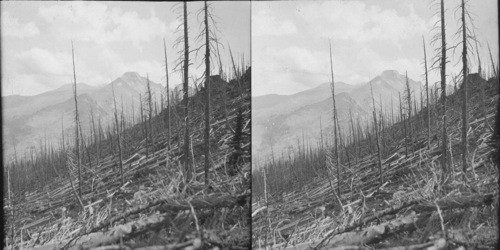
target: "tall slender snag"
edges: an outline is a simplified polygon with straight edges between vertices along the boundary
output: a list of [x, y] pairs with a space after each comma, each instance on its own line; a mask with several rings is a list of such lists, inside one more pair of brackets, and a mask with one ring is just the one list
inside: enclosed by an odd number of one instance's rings
[[[152, 121], [153, 111], [153, 106], [152, 93], [149, 79], [149, 75], [147, 73], [147, 89], [149, 113], [148, 120], [149, 139], [149, 143], [150, 144], [146, 143], [147, 147], [150, 146], [154, 146], [153, 135]], [[154, 151], [153, 149], [153, 153], [154, 155]]]
[[476, 35], [474, 30], [474, 38], [476, 51], [478, 62], [478, 75], [481, 77], [483, 77], [482, 71], [482, 67], [481, 63], [480, 56], [478, 48], [477, 36]]
[[114, 108], [114, 113], [115, 123], [116, 127], [117, 139], [119, 158], [119, 163], [120, 175], [121, 185], [124, 185], [123, 166], [122, 156], [121, 137], [121, 131], [119, 125], [118, 115], [115, 93], [114, 88], [114, 84], [112, 84], [112, 89]]
[[82, 188], [81, 171], [81, 167], [80, 148], [80, 144], [79, 139], [80, 141], [79, 132], [79, 120], [78, 109], [77, 94], [76, 77], [76, 73], [74, 56], [74, 52], [73, 41], [71, 41], [72, 49], [73, 74], [74, 78], [74, 90], [75, 112], [75, 143], [78, 168], [78, 179], [79, 183], [78, 190], [78, 195], [81, 196]]
[[337, 116], [335, 98], [334, 78], [333, 67], [333, 62], [331, 45], [331, 41], [329, 41], [330, 53], [330, 60], [331, 66], [330, 64], [331, 76], [331, 88], [332, 94], [333, 108], [333, 112], [334, 134], [334, 151], [336, 159], [337, 177], [337, 192], [339, 197], [341, 196], [340, 187], [341, 186], [340, 181], [341, 183], [340, 174], [340, 166], [338, 150], [337, 127]]
[[206, 51], [205, 58], [205, 90], [206, 94], [205, 105], [205, 132], [204, 136], [205, 142], [205, 177], [205, 185], [208, 186], [208, 175], [210, 163], [210, 141], [209, 143], [210, 135], [210, 76], [210, 52], [209, 35], [208, 16], [208, 12], [207, 1], [205, 0], [204, 3], [204, 11], [205, 15], [204, 19], [205, 29], [205, 47]]
[[498, 75], [497, 66], [496, 68], [495, 63], [492, 56], [491, 50], [488, 42], [488, 48], [491, 62], [492, 66], [492, 70], [494, 74], [495, 78], [497, 78], [497, 82], [498, 80]]
[[185, 162], [184, 162], [186, 174], [186, 182], [190, 181], [193, 175], [190, 162], [190, 144], [189, 142], [190, 138], [189, 133], [190, 135], [189, 128], [189, 110], [188, 103], [189, 105], [188, 94], [189, 68], [189, 56], [188, 33], [187, 8], [187, 3], [185, 0], [183, 3], [183, 17], [184, 39], [184, 63], [183, 68], [184, 66], [183, 87], [183, 100], [185, 126], [184, 145], [184, 152]]
[[380, 143], [378, 127], [377, 126], [376, 109], [373, 92], [372, 82], [370, 82], [370, 87], [372, 99], [373, 109], [373, 113], [374, 127], [376, 138], [377, 152], [378, 159], [377, 157], [378, 162], [379, 172], [379, 183], [381, 187], [383, 184], [382, 164], [381, 157]]
[[[170, 139], [171, 141], [171, 130], [170, 123], [171, 125], [170, 119], [171, 121], [170, 112], [170, 91], [169, 82], [168, 65], [166, 47], [165, 39], [163, 39], [164, 48], [165, 68], [166, 80], [167, 100], [167, 147], [167, 151], [170, 152], [171, 146]], [[168, 158], [166, 162], [168, 168]]]
[[444, 4], [444, 0], [441, 0], [440, 11], [441, 9], [441, 17], [440, 15], [441, 23], [441, 61], [440, 66], [441, 82], [441, 105], [442, 127], [442, 146], [441, 164], [443, 175], [442, 182], [446, 181], [446, 178], [449, 173], [448, 162], [448, 156], [447, 147], [448, 143], [447, 130], [446, 103], [446, 38], [445, 27]]
[[463, 180], [466, 181], [467, 161], [468, 148], [467, 135], [468, 125], [467, 102], [467, 77], [468, 73], [467, 62], [467, 40], [465, 16], [465, 4], [463, 0], [461, 2], [462, 16], [461, 14], [462, 26], [462, 43], [463, 47], [462, 54], [462, 61], [463, 65], [462, 72], [463, 76], [462, 93], [462, 162]]
[[407, 71], [405, 75], [406, 79], [406, 90], [407, 98], [408, 116], [408, 130], [409, 142], [411, 148], [412, 142], [412, 128], [411, 123], [412, 111], [411, 90], [409, 86], [408, 76], [407, 75]]
[[404, 138], [405, 146], [405, 153], [406, 159], [408, 156], [408, 142], [407, 137], [406, 120], [403, 112], [402, 99], [401, 101], [401, 96], [400, 92], [398, 92], [400, 107], [400, 119], [403, 125]]
[[426, 50], [424, 37], [422, 35], [424, 54], [424, 59], [425, 77], [426, 95], [427, 115], [427, 148], [429, 151], [430, 147], [430, 126], [431, 128], [430, 119], [431, 121], [430, 113], [429, 94], [428, 77], [428, 73], [426, 55]]

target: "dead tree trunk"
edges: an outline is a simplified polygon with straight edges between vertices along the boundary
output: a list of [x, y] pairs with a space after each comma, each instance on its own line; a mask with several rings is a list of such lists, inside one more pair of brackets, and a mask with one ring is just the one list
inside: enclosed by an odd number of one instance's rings
[[96, 165], [99, 165], [100, 160], [99, 153], [99, 146], [97, 130], [96, 128], [93, 111], [91, 111], [91, 121], [94, 140], [94, 146], [96, 150]]
[[[154, 146], [153, 135], [152, 121], [153, 111], [153, 103], [151, 89], [149, 78], [149, 75], [147, 75], [147, 88], [149, 113], [148, 120], [149, 139], [149, 145], [147, 142], [146, 144], [150, 146]], [[154, 148], [153, 150], [153, 155], [154, 153]]]
[[340, 171], [340, 166], [338, 150], [338, 141], [337, 137], [338, 133], [337, 128], [337, 116], [335, 98], [334, 78], [333, 69], [333, 61], [331, 47], [331, 41], [330, 43], [330, 51], [331, 75], [332, 79], [331, 84], [332, 97], [333, 105], [333, 112], [334, 134], [334, 151], [336, 159], [337, 177], [337, 192], [339, 197], [341, 197], [341, 192], [340, 188], [341, 184]]
[[401, 121], [403, 125], [404, 138], [405, 146], [405, 153], [406, 159], [408, 156], [408, 146], [407, 137], [406, 120], [403, 111], [403, 109], [401, 97], [400, 93], [398, 92], [399, 99], [400, 105], [400, 111]]
[[75, 64], [74, 55], [73, 40], [72, 42], [72, 56], [73, 66], [74, 86], [74, 90], [75, 112], [75, 142], [76, 152], [78, 168], [78, 178], [79, 182], [78, 191], [78, 195], [81, 196], [82, 183], [81, 176], [81, 160], [80, 156], [79, 127], [79, 122], [78, 107], [77, 96], [76, 75]]
[[189, 142], [190, 138], [189, 133], [190, 135], [189, 124], [189, 110], [188, 106], [189, 102], [188, 97], [188, 91], [189, 69], [189, 56], [188, 33], [187, 8], [187, 3], [185, 0], [183, 3], [183, 17], [184, 39], [184, 66], [183, 87], [184, 117], [185, 122], [184, 127], [185, 125], [184, 146], [184, 152], [185, 162], [184, 162], [186, 174], [186, 181], [188, 182], [191, 180], [193, 173], [192, 167], [190, 163], [190, 144]]
[[114, 115], [116, 127], [117, 139], [119, 158], [119, 163], [120, 175], [121, 185], [125, 185], [124, 184], [123, 167], [121, 142], [121, 132], [119, 127], [118, 114], [115, 95], [114, 86], [112, 83], [113, 100], [114, 106]]
[[[171, 146], [170, 139], [171, 141], [171, 129], [170, 124], [171, 126], [170, 107], [170, 91], [169, 82], [168, 65], [166, 47], [165, 39], [163, 39], [164, 45], [165, 68], [166, 79], [167, 99], [167, 151], [170, 152]], [[168, 159], [167, 159], [166, 163], [167, 165], [168, 163]]]
[[431, 121], [430, 113], [429, 94], [428, 77], [427, 62], [426, 58], [426, 54], [425, 41], [423, 37], [422, 36], [423, 41], [424, 55], [424, 63], [425, 71], [426, 91], [426, 95], [427, 115], [427, 148], [429, 151], [430, 147], [430, 126], [431, 128], [430, 119]]
[[204, 1], [204, 11], [205, 15], [204, 19], [205, 29], [205, 47], [206, 51], [205, 58], [205, 90], [206, 94], [205, 105], [205, 132], [204, 136], [205, 142], [205, 185], [208, 186], [208, 175], [210, 164], [210, 104], [210, 52], [209, 35], [208, 16], [208, 12], [207, 1]]
[[[353, 119], [352, 115], [352, 111], [353, 110], [349, 109], [350, 122], [352, 135], [352, 146], [350, 147], [354, 147], [356, 148], [358, 142], [357, 142], [356, 138], [356, 134], [355, 132]], [[358, 158], [359, 156], [356, 149], [354, 151], [355, 162], [357, 165], [358, 161]]]
[[447, 126], [446, 107], [446, 42], [445, 29], [444, 4], [444, 0], [441, 0], [441, 6], [440, 4], [441, 12], [441, 58], [441, 64], [440, 62], [441, 70], [441, 102], [442, 110], [441, 108], [442, 124], [442, 148], [441, 165], [443, 173], [443, 177], [442, 181], [445, 181], [448, 174], [449, 174], [448, 161], [447, 144], [448, 146]]
[[411, 96], [411, 91], [409, 85], [408, 77], [406, 71], [406, 91], [407, 97], [408, 115], [408, 129], [409, 143], [411, 148], [412, 142], [412, 128], [411, 123], [412, 123], [411, 119], [412, 115], [411, 116], [412, 111]]
[[379, 176], [379, 183], [381, 187], [383, 185], [383, 181], [382, 166], [381, 155], [379, 133], [377, 123], [376, 113], [376, 109], [373, 92], [372, 84], [370, 81], [370, 87], [372, 99], [373, 109], [374, 131], [375, 129], [376, 141], [377, 149], [378, 155], [377, 153], [378, 158]]
[[496, 68], [495, 63], [492, 56], [491, 50], [488, 42], [488, 48], [491, 62], [492, 66], [492, 70], [494, 74], [494, 75], [498, 82], [498, 75], [497, 66]]
[[463, 76], [462, 93], [462, 162], [463, 180], [466, 181], [467, 162], [468, 146], [467, 138], [468, 124], [467, 101], [467, 77], [468, 73], [467, 60], [467, 40], [465, 16], [465, 4], [463, 0], [461, 2], [462, 16], [461, 14], [462, 26], [462, 43], [463, 47], [462, 54], [462, 61], [463, 65], [462, 72]]

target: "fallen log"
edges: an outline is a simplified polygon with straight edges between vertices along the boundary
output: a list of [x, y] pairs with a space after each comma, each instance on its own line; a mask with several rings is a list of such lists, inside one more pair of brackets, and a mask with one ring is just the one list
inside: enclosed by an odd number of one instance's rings
[[[126, 218], [131, 215], [139, 213], [147, 209], [157, 206], [160, 206], [156, 210], [161, 212], [172, 211], [190, 210], [191, 207], [187, 201], [180, 201], [168, 198], [166, 199], [162, 199], [142, 205], [110, 218], [110, 219], [103, 221], [93, 228], [85, 229], [87, 228], [80, 229], [80, 232], [65, 244], [64, 248], [66, 249], [75, 239], [88, 234], [99, 231], [104, 228], [109, 226], [113, 223]], [[238, 205], [245, 205], [247, 197], [250, 197], [250, 192], [248, 191], [236, 197], [228, 195], [216, 195], [206, 198], [205, 196], [198, 199], [194, 198], [190, 202], [195, 209], [230, 207]]]
[[405, 203], [399, 205], [395, 205], [393, 206], [378, 212], [370, 216], [364, 218], [360, 220], [360, 221], [349, 226], [339, 228], [327, 234], [324, 238], [315, 248], [317, 249], [322, 248], [323, 244], [328, 240], [328, 241], [334, 236], [338, 234], [350, 231], [367, 223], [375, 220], [387, 215], [394, 214], [403, 209], [407, 207], [409, 207], [418, 203], [418, 201], [413, 201]]
[[[492, 193], [483, 195], [479, 194], [466, 196], [456, 197], [446, 197], [439, 200], [436, 202], [441, 210], [455, 209], [473, 207], [488, 205], [492, 204], [496, 196]], [[417, 211], [422, 212], [435, 211], [436, 207], [433, 201], [425, 201], [416, 205], [413, 209]]]
[[[413, 209], [420, 212], [432, 211], [436, 209], [436, 205], [432, 202], [424, 200], [416, 200], [410, 202], [404, 203], [400, 205], [396, 205], [378, 212], [373, 215], [364, 218], [352, 225], [335, 230], [327, 234], [321, 242], [315, 247], [316, 249], [321, 248], [326, 241], [330, 242], [333, 236], [350, 231], [369, 222], [373, 221], [387, 215], [394, 214], [407, 207], [413, 206]], [[488, 205], [492, 203], [495, 197], [493, 193], [483, 195], [474, 195], [458, 197], [446, 197], [437, 201], [436, 202], [440, 208], [442, 210], [473, 207]]]

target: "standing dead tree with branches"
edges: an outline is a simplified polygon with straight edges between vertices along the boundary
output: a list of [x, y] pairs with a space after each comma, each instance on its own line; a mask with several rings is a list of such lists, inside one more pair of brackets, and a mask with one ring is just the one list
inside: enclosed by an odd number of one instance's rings
[[[189, 113], [189, 73], [190, 57], [188, 29], [188, 17], [187, 2], [184, 1], [181, 8], [179, 4], [174, 10], [179, 13], [178, 19], [182, 21], [175, 31], [181, 33], [174, 43], [174, 46], [178, 47], [183, 46], [178, 52], [179, 56], [176, 62], [175, 69], [182, 72], [182, 96], [181, 105], [184, 115], [184, 138], [182, 147], [184, 166], [184, 182], [190, 182], [193, 176], [193, 167], [191, 159], [190, 142]], [[182, 142], [179, 139], [179, 144]]]
[[81, 196], [82, 190], [81, 168], [80, 146], [80, 142], [79, 123], [80, 125], [79, 118], [78, 108], [77, 93], [76, 72], [75, 66], [74, 53], [73, 41], [71, 42], [72, 48], [72, 58], [73, 66], [74, 86], [73, 84], [74, 90], [75, 114], [75, 146], [77, 159], [78, 173], [78, 179], [79, 183], [78, 190], [78, 195]]
[[[440, 0], [439, 4], [435, 3], [434, 6], [438, 6], [439, 10], [434, 14], [439, 16], [440, 18], [438, 22], [436, 22], [433, 29], [437, 31], [436, 32], [431, 41], [431, 45], [440, 42], [439, 46], [435, 49], [436, 55], [432, 66], [436, 69], [440, 69], [440, 77], [441, 95], [440, 99], [441, 103], [440, 111], [442, 132], [441, 145], [441, 169], [442, 173], [441, 177], [440, 182], [443, 183], [447, 182], [450, 171], [449, 160], [449, 153], [447, 149], [448, 142], [446, 108], [447, 110], [446, 89], [446, 66], [447, 60], [446, 51], [447, 53], [446, 36], [445, 13], [444, 0]], [[439, 63], [438, 68], [433, 66]]]

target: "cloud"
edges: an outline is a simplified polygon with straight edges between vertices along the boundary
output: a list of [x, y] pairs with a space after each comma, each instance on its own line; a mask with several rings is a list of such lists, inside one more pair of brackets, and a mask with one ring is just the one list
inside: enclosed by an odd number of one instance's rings
[[[30, 94], [50, 90], [73, 81], [72, 57], [70, 53], [53, 52], [42, 48], [33, 48], [16, 56], [15, 60], [7, 73], [23, 90], [23, 94]], [[75, 52], [75, 59], [77, 78], [77, 82], [82, 82], [93, 85], [98, 84], [108, 83], [120, 76], [125, 72], [130, 71], [134, 71], [144, 76], [148, 73], [152, 81], [158, 81], [163, 78], [164, 73], [161, 62], [153, 60], [142, 60], [126, 61], [117, 53], [111, 49], [99, 50], [100, 57], [96, 58], [89, 57], [83, 58], [83, 54], [92, 54], [97, 52], [84, 50]]]
[[137, 12], [132, 11], [124, 12], [119, 7], [109, 8], [104, 3], [90, 2], [68, 2], [64, 3], [58, 3], [53, 5], [40, 7], [38, 14], [45, 21], [51, 24], [51, 32], [61, 39], [71, 39], [83, 41], [93, 41], [100, 44], [119, 41], [130, 41], [138, 45], [139, 42], [148, 41], [153, 38], [162, 36], [170, 29], [152, 12], [150, 18], [143, 18], [139, 16]]
[[275, 13], [268, 9], [263, 9], [258, 11], [256, 15], [252, 15], [252, 36], [276, 36], [289, 35], [297, 33], [297, 28], [292, 21], [288, 20], [278, 20]]
[[17, 57], [21, 73], [25, 74], [38, 75], [42, 75], [46, 74], [51, 75], [69, 75], [68, 72], [72, 72], [71, 66], [67, 64], [71, 61], [71, 55], [62, 53], [53, 53], [47, 50], [38, 48], [33, 48], [20, 54]]
[[310, 32], [324, 36], [342, 40], [347, 40], [360, 43], [378, 40], [390, 41], [398, 45], [403, 40], [411, 38], [414, 36], [420, 36], [427, 28], [427, 23], [410, 8], [410, 14], [406, 16], [400, 15], [393, 9], [382, 9], [376, 5], [368, 7], [365, 3], [359, 2], [353, 2], [323, 1], [325, 2], [310, 4], [303, 4], [298, 7], [301, 11], [301, 16], [309, 25]]
[[251, 66], [254, 68], [253, 72], [259, 72], [253, 74], [253, 81], [261, 84], [254, 84], [252, 88], [252, 95], [258, 95], [277, 91], [283, 94], [290, 94], [312, 87], [308, 85], [328, 81], [327, 75], [329, 64], [328, 57], [323, 54], [319, 51], [295, 46], [280, 48], [267, 48], [260, 50], [253, 50], [252, 59], [255, 63]]
[[2, 35], [7, 36], [18, 38], [24, 38], [36, 36], [40, 33], [38, 28], [34, 22], [30, 22], [23, 24], [19, 23], [18, 19], [11, 16], [9, 12], [6, 11], [2, 13]]

